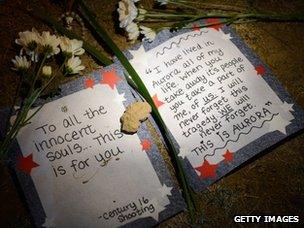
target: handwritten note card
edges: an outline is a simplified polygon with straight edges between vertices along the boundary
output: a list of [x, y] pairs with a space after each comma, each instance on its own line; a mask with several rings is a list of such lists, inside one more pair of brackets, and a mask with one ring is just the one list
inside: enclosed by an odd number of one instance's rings
[[[18, 136], [18, 140], [23, 156], [17, 165], [19, 169], [31, 176], [45, 213], [45, 220], [43, 226], [70, 227], [115, 227], [127, 224], [135, 225], [134, 221], [142, 219], [144, 225], [153, 225], [181, 210], [181, 204], [171, 202], [179, 193], [167, 176], [162, 176], [156, 172], [157, 167], [153, 166], [148, 153], [157, 153], [152, 156], [160, 158], [151, 138], [144, 134], [144, 138], [137, 135], [128, 135], [120, 132], [120, 118], [125, 109], [124, 104], [127, 99], [124, 92], [119, 93], [115, 85], [110, 87], [107, 83], [94, 85], [94, 79], [90, 79], [92, 85], [88, 88], [49, 103], [44, 106], [32, 120], [31, 124], [22, 129]], [[167, 174], [162, 160], [158, 161], [162, 166], [162, 175]], [[172, 210], [172, 206], [177, 208]]]
[[[239, 49], [233, 41], [232, 35], [216, 28], [204, 28], [180, 34], [147, 51], [141, 46], [136, 50], [130, 50], [132, 63], [146, 85], [165, 123], [179, 146], [179, 156], [189, 162], [199, 181], [209, 183], [218, 177], [220, 164], [226, 165], [235, 162], [236, 153], [242, 148], [264, 135], [271, 132], [276, 132], [285, 136], [286, 130], [294, 118], [293, 111], [293, 103], [289, 103], [279, 98], [264, 78], [268, 72], [262, 64], [254, 65]], [[226, 170], [220, 174], [225, 174]]]
[[[16, 172], [27, 198], [37, 227], [116, 227], [120, 226], [135, 227], [150, 227], [182, 210], [185, 206], [178, 189], [174, 186], [159, 152], [143, 123], [137, 134], [129, 135], [121, 132], [120, 118], [126, 106], [134, 102], [130, 88], [123, 79], [123, 68], [118, 62], [101, 72], [93, 72], [90, 77], [77, 80], [63, 87], [63, 97], [46, 104], [42, 108], [33, 118], [30, 124], [23, 128], [17, 138], [19, 145], [14, 146], [13, 160], [17, 160], [15, 164]], [[290, 97], [269, 70], [229, 27], [216, 26], [212, 28], [199, 29], [197, 25], [191, 32], [183, 30], [173, 34], [168, 31], [162, 31], [153, 43], [144, 43], [128, 53], [131, 62], [147, 87], [179, 151], [178, 156], [183, 160], [188, 178], [194, 190], [200, 191], [251, 157], [304, 127], [304, 112]]]

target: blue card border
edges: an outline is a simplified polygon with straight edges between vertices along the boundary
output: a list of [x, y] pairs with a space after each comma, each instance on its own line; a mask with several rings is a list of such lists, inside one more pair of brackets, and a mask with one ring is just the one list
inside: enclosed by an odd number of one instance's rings
[[[168, 196], [170, 204], [166, 206], [166, 209], [159, 214], [159, 221], [154, 220], [153, 217], [141, 218], [122, 226], [127, 227], [148, 227], [153, 226], [174, 215], [184, 210], [185, 208], [185, 203], [178, 188], [173, 181], [172, 178], [160, 153], [157, 146], [154, 142], [145, 123], [142, 123], [137, 133], [140, 139], [140, 140], [147, 139], [152, 143], [151, 147], [147, 154], [161, 183], [169, 187], [174, 187], [171, 191], [172, 196]], [[16, 166], [17, 161], [22, 155], [21, 150], [16, 140], [15, 141], [9, 154], [8, 163], [9, 168], [11, 169], [16, 176], [24, 193], [31, 215], [32, 216], [36, 227], [42, 227], [46, 216], [37, 192], [31, 177], [27, 174], [18, 170]], [[114, 64], [99, 71], [95, 71], [88, 75], [89, 78], [92, 78], [97, 85], [102, 78], [102, 72], [115, 69], [117, 75], [124, 79], [118, 82], [117, 87], [118, 93], [125, 93], [126, 102], [125, 100], [123, 103], [125, 107], [136, 101], [124, 77], [123, 68], [118, 64]], [[61, 86], [61, 94], [48, 100], [39, 100], [36, 102], [36, 106], [56, 100], [84, 89], [85, 81], [87, 77], [82, 77], [80, 78], [65, 84]], [[9, 109], [4, 110], [0, 110], [0, 117], [2, 121], [0, 125], [1, 129], [0, 133], [4, 136], [4, 120], [7, 120]]]
[[[238, 35], [236, 31], [229, 26], [223, 26], [221, 29], [225, 34], [230, 33], [232, 38], [231, 40], [246, 57], [251, 62], [253, 66], [263, 66], [265, 69], [265, 74], [263, 74], [263, 78], [278, 96], [283, 101], [294, 104], [293, 107], [294, 111], [292, 113], [294, 118], [286, 128], [286, 135], [278, 131], [271, 132], [266, 134], [242, 148], [234, 153], [234, 159], [231, 163], [227, 164], [223, 162], [219, 163], [216, 173], [217, 174], [216, 178], [201, 180], [187, 158], [183, 159], [185, 169], [191, 185], [194, 191], [198, 192], [203, 190], [224, 176], [243, 163], [263, 151], [304, 128], [304, 110], [298, 105], [297, 105], [289, 94], [279, 82], [268, 66], [262, 62], [262, 61], [244, 42]], [[161, 44], [171, 38], [194, 30], [190, 29], [182, 29], [182, 30], [171, 32], [168, 30], [161, 31], [153, 42], [145, 41], [141, 44], [137, 44], [129, 50], [137, 50], [142, 45], [146, 51], [150, 50]], [[170, 136], [173, 141], [176, 148], [180, 148], [171, 133]], [[131, 52], [127, 51], [124, 53], [130, 60], [132, 57]], [[203, 25], [204, 21], [202, 20], [193, 24], [194, 25], [199, 26], [199, 24]], [[141, 98], [136, 91], [132, 90], [133, 94], [139, 99]], [[151, 120], [156, 129], [158, 129], [155, 122], [151, 117]], [[159, 131], [157, 132], [161, 135]]]

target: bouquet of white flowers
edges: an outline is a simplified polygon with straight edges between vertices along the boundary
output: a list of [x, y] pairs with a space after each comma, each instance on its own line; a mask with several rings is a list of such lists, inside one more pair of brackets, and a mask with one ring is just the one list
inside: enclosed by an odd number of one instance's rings
[[200, 1], [184, 0], [156, 0], [156, 7], [150, 9], [146, 9], [141, 6], [138, 0], [120, 0], [117, 11], [119, 15], [119, 26], [126, 31], [128, 38], [131, 42], [135, 42], [139, 38], [151, 42], [155, 39], [156, 33], [164, 29], [178, 29], [187, 28], [188, 24], [200, 19], [206, 19], [206, 23], [199, 27], [204, 27], [213, 26], [221, 24], [244, 23], [259, 21], [295, 21], [297, 22], [304, 21], [303, 13], [295, 14], [284, 14], [272, 12], [265, 12], [254, 10], [249, 10], [244, 8], [227, 5], [223, 5], [208, 3]]
[[[77, 74], [85, 68], [81, 63], [79, 56], [83, 54], [86, 51], [82, 48], [83, 42], [75, 39], [70, 39], [64, 36], [60, 37], [52, 34], [48, 31], [44, 31], [40, 33], [34, 28], [30, 31], [20, 32], [18, 39], [14, 42], [21, 46], [20, 55], [15, 57], [12, 61], [13, 65], [12, 69], [20, 75], [20, 78], [12, 109], [11, 115], [15, 115], [14, 121], [11, 122], [8, 118], [6, 134], [0, 145], [0, 153], [1, 159], [5, 158], [10, 146], [16, 137], [20, 129], [29, 123], [32, 117], [39, 111], [42, 106], [39, 107], [32, 115], [28, 116], [28, 112], [34, 105], [38, 98], [44, 94], [55, 77], [62, 73], [65, 76], [75, 74]], [[62, 62], [60, 66], [56, 66], [58, 62]]]

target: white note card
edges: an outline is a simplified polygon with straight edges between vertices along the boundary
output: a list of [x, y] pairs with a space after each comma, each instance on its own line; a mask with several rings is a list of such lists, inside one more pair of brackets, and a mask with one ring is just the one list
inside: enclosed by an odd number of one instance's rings
[[190, 163], [199, 177], [203, 179], [214, 178], [216, 174], [216, 166], [223, 161], [230, 163], [235, 152], [267, 133], [277, 131], [285, 135], [286, 128], [294, 117], [292, 113], [292, 104], [282, 101], [267, 83], [263, 77], [266, 69], [262, 66], [254, 66], [232, 41], [231, 33], [225, 33], [221, 30], [217, 30], [213, 28], [203, 28], [176, 36], [166, 41], [158, 46], [146, 52], [142, 45], [138, 50], [131, 50], [131, 62], [141, 77], [153, 99], [166, 125], [179, 145], [179, 155], [182, 159], [186, 158]]
[[143, 150], [142, 142], [137, 134], [131, 135], [123, 134], [120, 130], [120, 118], [125, 109], [123, 102], [125, 100], [123, 92], [119, 94], [116, 88], [112, 89], [106, 85], [97, 84], [92, 88], [83, 90], [46, 104], [33, 118], [30, 124], [24, 127], [18, 136], [18, 142], [22, 151], [23, 157], [33, 159], [36, 165], [30, 172], [34, 184], [46, 215], [44, 226], [67, 227], [117, 227], [131, 222], [141, 218], [151, 218], [158, 222], [159, 215], [170, 203], [168, 198], [171, 194], [172, 187], [161, 183], [147, 155], [148, 152]]

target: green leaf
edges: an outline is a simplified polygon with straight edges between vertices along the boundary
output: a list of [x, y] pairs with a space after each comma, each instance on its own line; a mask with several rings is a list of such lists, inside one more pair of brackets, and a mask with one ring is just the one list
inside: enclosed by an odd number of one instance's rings
[[125, 56], [122, 52], [113, 41], [107, 33], [98, 23], [93, 15], [87, 7], [82, 0], [76, 0], [75, 3], [78, 4], [79, 9], [84, 18], [88, 23], [94, 30], [94, 31], [105, 43], [113, 52], [127, 71], [131, 77], [137, 88], [140, 93], [144, 98], [152, 107], [152, 113], [164, 137], [167, 146], [175, 166], [176, 170], [183, 192], [188, 208], [188, 209], [192, 223], [194, 220], [194, 214], [195, 206], [192, 189], [191, 189], [184, 171], [184, 168], [178, 156], [177, 157], [178, 152], [175, 148], [173, 143], [169, 136], [169, 132], [164, 123], [154, 103], [152, 98], [143, 82], [133, 67]]

